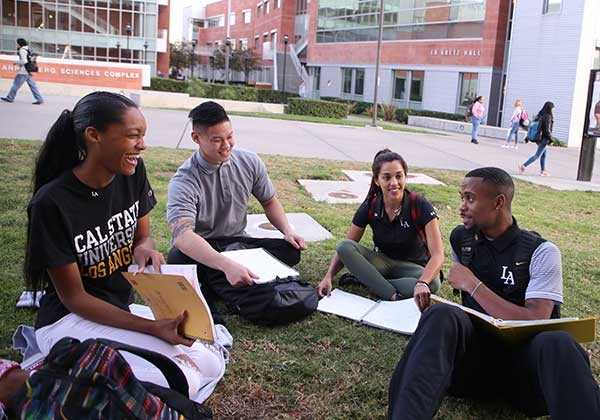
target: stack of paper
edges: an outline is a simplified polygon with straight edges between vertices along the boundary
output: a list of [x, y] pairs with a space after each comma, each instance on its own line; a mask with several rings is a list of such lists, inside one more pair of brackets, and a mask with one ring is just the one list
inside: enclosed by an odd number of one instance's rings
[[277, 278], [285, 278], [289, 276], [299, 276], [298, 272], [277, 259], [262, 248], [255, 248], [253, 249], [246, 249], [220, 252], [221, 254], [246, 267], [253, 273], [258, 276], [258, 279], [254, 279], [254, 283], [258, 284], [271, 282]]

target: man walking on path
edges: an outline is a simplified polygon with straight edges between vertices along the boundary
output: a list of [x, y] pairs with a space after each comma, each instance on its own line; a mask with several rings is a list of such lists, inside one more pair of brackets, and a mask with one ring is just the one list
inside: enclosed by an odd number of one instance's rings
[[0, 98], [3, 101], [11, 103], [13, 102], [18, 91], [25, 81], [27, 82], [35, 100], [34, 105], [41, 105], [44, 101], [31, 73], [27, 68], [30, 53], [27, 41], [22, 38], [17, 38], [18, 57], [18, 61], [14, 63], [19, 65], [19, 69], [13, 81], [13, 84], [7, 96]]

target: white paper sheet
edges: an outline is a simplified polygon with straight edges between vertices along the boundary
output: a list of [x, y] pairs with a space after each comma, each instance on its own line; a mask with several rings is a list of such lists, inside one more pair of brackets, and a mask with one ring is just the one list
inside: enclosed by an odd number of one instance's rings
[[244, 266], [258, 276], [258, 279], [254, 279], [254, 283], [258, 284], [265, 283], [275, 280], [276, 277], [284, 278], [290, 276], [299, 276], [298, 272], [280, 261], [267, 252], [262, 248], [255, 248], [221, 252], [221, 254]]
[[420, 319], [421, 314], [412, 297], [401, 301], [379, 301], [376, 306], [363, 317], [362, 322], [367, 325], [369, 325], [403, 334], [410, 335], [414, 334]]
[[329, 296], [327, 296], [320, 300], [318, 305], [317, 310], [333, 314], [351, 319], [355, 321], [360, 321], [363, 317], [377, 302], [360, 296], [337, 289], [334, 289]]
[[[199, 296], [202, 296], [198, 279], [197, 274], [196, 265], [192, 264], [165, 264], [161, 266], [161, 274], [180, 275], [185, 277], [192, 286]], [[133, 264], [128, 267], [128, 272], [138, 272], [138, 265]], [[153, 265], [150, 265], [145, 268], [145, 273], [154, 273]]]

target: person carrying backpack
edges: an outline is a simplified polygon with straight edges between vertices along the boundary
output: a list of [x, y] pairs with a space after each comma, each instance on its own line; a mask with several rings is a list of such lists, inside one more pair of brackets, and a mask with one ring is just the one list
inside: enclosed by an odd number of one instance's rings
[[[28, 290], [44, 291], [35, 323], [35, 337], [42, 355], [47, 356], [54, 344], [65, 337], [72, 337], [82, 341], [90, 338], [104, 338], [141, 347], [161, 354], [173, 361], [184, 374], [189, 386], [189, 397], [196, 398], [207, 387], [215, 385], [224, 373], [223, 354], [214, 347], [181, 336], [180, 326], [186, 316], [183, 312], [173, 319], [150, 320], [130, 313], [129, 306], [133, 301], [133, 288], [121, 274], [133, 262], [142, 270], [151, 263], [156, 273], [165, 262], [150, 235], [150, 212], [157, 202], [148, 180], [141, 154], [145, 149], [146, 121], [136, 104], [127, 97], [114, 93], [98, 91], [85, 96], [77, 102], [72, 111], [64, 110], [51, 128], [36, 160], [33, 184], [33, 196], [29, 204], [24, 273]], [[125, 352], [124, 357], [140, 380], [165, 386], [164, 377], [160, 371], [137, 357]]]
[[[537, 121], [537, 132], [533, 134], [528, 133], [529, 140], [537, 143], [537, 150], [527, 161], [519, 165], [519, 172], [521, 175], [525, 173], [526, 167], [538, 159], [540, 160], [540, 176], [549, 176], [549, 173], [545, 171], [546, 165], [546, 156], [547, 146], [552, 143], [553, 114], [554, 104], [549, 101], [544, 104], [542, 108], [531, 125], [530, 130], [531, 132], [536, 127], [535, 124]], [[535, 138], [529, 138], [530, 135]]]
[[523, 118], [523, 113], [525, 112], [522, 106], [521, 100], [516, 100], [514, 105], [515, 107], [512, 114], [510, 121], [510, 127], [506, 142], [506, 143], [501, 146], [505, 148], [510, 148], [510, 141], [512, 136], [514, 135], [514, 148], [517, 149], [518, 147], [518, 135], [519, 127]]
[[6, 96], [0, 98], [3, 101], [10, 103], [14, 102], [17, 92], [26, 81], [35, 100], [32, 104], [39, 105], [43, 104], [44, 100], [36, 84], [31, 71], [29, 70], [37, 71], [37, 69], [30, 68], [31, 54], [26, 40], [22, 38], [17, 38], [17, 48], [18, 60], [15, 64], [19, 65], [19, 69], [13, 81], [11, 88]]
[[[405, 189], [408, 170], [406, 162], [399, 154], [385, 148], [376, 154], [372, 166], [373, 175], [369, 192], [355, 214], [352, 223], [343, 240], [339, 243], [325, 275], [317, 288], [321, 297], [330, 294], [332, 287], [332, 278], [345, 266], [356, 277], [359, 282], [368, 288], [381, 299], [393, 301], [413, 296], [417, 305], [421, 309], [428, 307], [430, 293], [435, 293], [440, 287], [440, 271], [444, 261], [442, 240], [435, 208], [424, 198]], [[371, 226], [373, 233], [374, 251], [359, 244], [367, 225]]]

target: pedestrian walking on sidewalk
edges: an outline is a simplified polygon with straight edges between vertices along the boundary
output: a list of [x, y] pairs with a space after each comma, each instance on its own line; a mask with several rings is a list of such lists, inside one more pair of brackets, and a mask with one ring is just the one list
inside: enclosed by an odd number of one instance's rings
[[32, 75], [26, 66], [29, 62], [30, 53], [27, 41], [22, 38], [17, 38], [17, 47], [18, 61], [14, 63], [19, 65], [19, 69], [13, 81], [13, 84], [7, 96], [0, 98], [3, 101], [11, 103], [13, 102], [18, 91], [26, 81], [30, 89], [35, 100], [32, 104], [37, 105], [41, 105], [44, 101]]
[[471, 143], [478, 144], [477, 135], [478, 137], [478, 130], [484, 116], [485, 115], [484, 98], [483, 96], [477, 96], [471, 106], [471, 116], [472, 128]]
[[511, 137], [514, 135], [514, 148], [517, 149], [518, 147], [518, 134], [521, 118], [522, 120], [523, 109], [521, 100], [516, 100], [514, 105], [515, 107], [512, 114], [510, 121], [510, 125], [508, 135], [505, 144], [501, 146], [505, 148], [510, 148]]
[[537, 145], [537, 151], [528, 160], [519, 166], [519, 170], [520, 174], [524, 174], [526, 167], [538, 159], [540, 160], [540, 176], [549, 176], [549, 173], [545, 171], [546, 165], [547, 146], [552, 143], [553, 114], [554, 104], [549, 101], [544, 104], [534, 121], [539, 121], [539, 124], [537, 134], [533, 140]]

